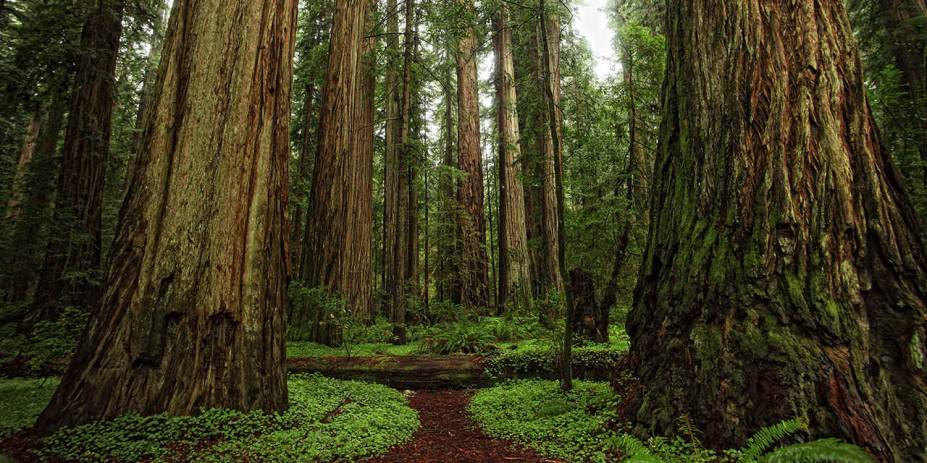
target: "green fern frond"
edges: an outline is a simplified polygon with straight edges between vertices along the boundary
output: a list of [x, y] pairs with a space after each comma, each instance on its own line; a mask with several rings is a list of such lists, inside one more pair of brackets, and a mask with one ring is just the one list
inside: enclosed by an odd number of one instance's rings
[[792, 419], [783, 421], [761, 429], [748, 439], [746, 447], [741, 450], [740, 463], [751, 463], [756, 461], [778, 442], [806, 428], [804, 422], [798, 419]]
[[622, 463], [664, 463], [663, 461], [652, 454], [646, 444], [632, 435], [625, 434], [614, 437], [612, 443], [624, 456]]
[[827, 438], [805, 443], [796, 444], [780, 448], [762, 457], [759, 461], [765, 463], [875, 463], [874, 459], [863, 449], [835, 438]]

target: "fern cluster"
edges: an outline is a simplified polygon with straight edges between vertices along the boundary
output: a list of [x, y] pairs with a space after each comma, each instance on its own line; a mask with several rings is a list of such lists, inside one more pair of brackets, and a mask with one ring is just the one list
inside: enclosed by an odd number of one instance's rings
[[[761, 429], [748, 439], [747, 445], [741, 449], [727, 452], [738, 463], [874, 463], [874, 459], [863, 449], [835, 438], [825, 438], [807, 442], [776, 447], [780, 442], [808, 429], [807, 425], [799, 419], [791, 419]], [[625, 434], [613, 438], [611, 445], [622, 453], [624, 463], [666, 463], [665, 460], [656, 455], [647, 444], [631, 435]]]

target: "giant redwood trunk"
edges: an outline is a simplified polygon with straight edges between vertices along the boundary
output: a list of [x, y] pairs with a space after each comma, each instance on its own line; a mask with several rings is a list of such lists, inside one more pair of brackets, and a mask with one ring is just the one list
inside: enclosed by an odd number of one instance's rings
[[669, 3], [668, 57], [661, 133], [653, 186], [651, 223], [648, 244], [628, 326], [632, 341], [631, 364], [642, 385], [635, 414], [643, 433], [675, 432], [679, 416], [687, 416], [713, 446], [740, 444], [756, 429], [792, 417], [807, 419], [814, 435], [835, 435], [862, 445], [885, 461], [924, 461], [927, 442], [927, 376], [925, 371], [927, 308], [927, 262], [915, 218], [895, 167], [882, 147], [866, 101], [859, 59], [843, 3], [839, 0], [779, 2], [697, 0]]
[[[458, 224], [458, 241], [460, 257], [460, 302], [467, 307], [484, 307], [488, 305], [488, 264], [485, 246], [485, 232], [483, 176], [481, 155], [475, 30], [472, 25], [467, 25], [458, 40], [456, 57], [458, 90], [458, 166], [463, 176], [458, 185], [457, 195], [461, 218]], [[468, 11], [473, 9], [473, 4], [468, 0], [460, 0], [462, 7]]]
[[83, 25], [79, 56], [71, 96], [70, 108], [58, 178], [53, 217], [49, 240], [32, 309], [26, 318], [24, 326], [28, 328], [38, 321], [56, 318], [64, 306], [73, 305], [94, 309], [98, 297], [101, 257], [101, 240], [103, 187], [110, 142], [116, 62], [122, 30], [122, 18], [125, 5], [124, 0], [99, 0], [89, 13]]
[[[369, 313], [369, 288], [361, 289], [361, 285], [367, 286], [370, 275], [370, 254], [360, 251], [360, 247], [369, 245], [370, 234], [366, 232], [368, 224], [355, 222], [359, 218], [357, 208], [369, 208], [372, 201], [372, 193], [369, 184], [373, 166], [366, 166], [360, 157], [368, 154], [354, 146], [358, 143], [357, 96], [362, 87], [358, 82], [362, 75], [362, 48], [367, 0], [339, 0], [333, 22], [330, 41], [329, 64], [320, 116], [318, 153], [316, 157], [308, 220], [309, 242], [304, 252], [308, 253], [308, 284], [313, 287], [324, 287], [331, 296], [343, 299], [348, 310], [355, 313]], [[313, 341], [333, 344], [340, 343], [340, 326], [329, 325], [325, 329], [313, 330], [321, 335]], [[319, 323], [328, 323], [327, 318]]]
[[496, 71], [497, 127], [499, 135], [498, 161], [499, 177], [499, 292], [497, 300], [499, 306], [503, 307], [507, 304], [525, 304], [531, 301], [532, 293], [530, 259], [528, 248], [525, 214], [525, 202], [522, 176], [517, 104], [512, 47], [512, 32], [509, 26], [508, 6], [502, 3], [494, 21], [495, 37]]
[[292, 0], [178, 0], [174, 4], [151, 107], [145, 118], [143, 144], [122, 210], [101, 301], [57, 390], [37, 423], [41, 431], [131, 413], [184, 415], [209, 407], [249, 410], [281, 411], [287, 406], [285, 361], [286, 253], [286, 209], [291, 70], [296, 1]]

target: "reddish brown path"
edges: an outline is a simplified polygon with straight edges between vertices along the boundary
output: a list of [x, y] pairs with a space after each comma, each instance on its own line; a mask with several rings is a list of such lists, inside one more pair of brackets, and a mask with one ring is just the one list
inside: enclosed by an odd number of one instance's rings
[[554, 463], [558, 461], [539, 456], [532, 451], [505, 441], [490, 438], [481, 432], [466, 411], [472, 392], [457, 390], [439, 390], [435, 391], [417, 391], [410, 399], [410, 405], [419, 412], [421, 427], [410, 442], [392, 449], [386, 455], [369, 461], [369, 463], [504, 463], [508, 462], [537, 463]]

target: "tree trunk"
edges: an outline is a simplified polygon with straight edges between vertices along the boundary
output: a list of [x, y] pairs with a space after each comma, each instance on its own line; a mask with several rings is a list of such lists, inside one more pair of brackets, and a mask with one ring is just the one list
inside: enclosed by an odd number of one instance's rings
[[512, 32], [508, 24], [508, 6], [502, 3], [494, 25], [495, 33], [497, 104], [497, 121], [499, 136], [499, 156], [497, 161], [499, 176], [499, 269], [498, 306], [528, 304], [531, 299], [531, 273], [527, 239], [524, 192], [521, 180], [521, 156], [519, 144], [519, 131], [512, 45]]
[[7, 202], [5, 216], [6, 220], [16, 220], [22, 203], [23, 187], [23, 183], [33, 156], [41, 123], [41, 114], [38, 110], [32, 117], [27, 128], [22, 147], [16, 163], [15, 171], [10, 188], [9, 198]]
[[632, 342], [631, 365], [642, 385], [661, 385], [639, 390], [635, 416], [643, 433], [673, 433], [683, 415], [715, 446], [739, 445], [756, 429], [794, 416], [809, 420], [813, 434], [838, 436], [864, 446], [884, 461], [923, 461], [927, 434], [927, 387], [925, 367], [926, 261], [915, 218], [897, 171], [882, 147], [867, 103], [859, 60], [843, 1], [795, 1], [782, 12], [769, 3], [699, 0], [669, 4], [668, 62], [664, 92], [663, 119], [653, 189], [650, 234], [628, 327]]
[[608, 333], [609, 315], [608, 308], [603, 305], [599, 305], [596, 299], [594, 284], [591, 274], [581, 269], [573, 269], [569, 272], [570, 280], [569, 289], [571, 296], [571, 317], [570, 322], [577, 338], [589, 341], [604, 343], [608, 343]]
[[27, 300], [30, 289], [35, 280], [37, 270], [41, 265], [46, 243], [44, 234], [37, 234], [37, 230], [41, 230], [47, 226], [51, 215], [49, 210], [52, 201], [57, 172], [56, 152], [67, 106], [67, 92], [53, 94], [44, 119], [40, 124], [33, 156], [23, 186], [23, 201], [20, 214], [15, 223], [10, 241], [15, 248], [6, 254], [9, 259], [6, 264], [9, 271], [5, 273], [7, 290], [6, 299], [11, 302], [22, 302]]
[[399, 48], [398, 4], [396, 0], [387, 0], [387, 60], [385, 76], [386, 109], [384, 175], [383, 278], [383, 286], [385, 293], [385, 309], [391, 319], [404, 318], [404, 313], [397, 313], [396, 301], [405, 299], [401, 294], [401, 275], [396, 267], [397, 259], [396, 255], [399, 238], [401, 216], [399, 202], [401, 189], [399, 184], [400, 174], [400, 102], [402, 94], [402, 84], [399, 70], [401, 65], [396, 53]]
[[373, 167], [375, 132], [376, 51], [377, 39], [373, 34], [377, 23], [377, 0], [368, 0], [361, 54], [355, 112], [355, 140], [353, 161], [347, 171], [352, 174], [351, 182], [358, 192], [349, 198], [348, 208], [352, 215], [350, 222], [356, 233], [356, 242], [347, 248], [347, 260], [355, 263], [348, 275], [349, 286], [346, 290], [346, 296], [349, 301], [359, 301], [352, 306], [357, 319], [368, 323], [373, 317], [373, 253]]
[[[922, 161], [927, 162], [927, 100], [927, 0], [878, 0], [878, 6], [885, 29], [889, 35], [889, 42], [896, 66], [901, 73], [901, 77], [908, 97], [912, 102], [917, 114], [909, 115], [919, 121], [915, 125], [917, 132], [917, 145]], [[927, 186], [927, 166], [924, 166], [923, 183]]]
[[109, 155], [116, 62], [122, 30], [124, 0], [99, 0], [98, 4], [89, 14], [83, 26], [81, 41], [81, 51], [74, 80], [69, 115], [58, 178], [51, 232], [33, 306], [21, 328], [27, 330], [38, 321], [56, 318], [64, 306], [76, 305], [89, 310], [94, 309], [98, 298], [101, 256], [102, 201], [106, 163]]
[[[481, 151], [475, 32], [473, 25], [467, 25], [458, 42], [456, 59], [457, 63], [458, 98], [458, 166], [464, 177], [460, 182], [457, 194], [461, 218], [458, 229], [458, 240], [460, 247], [460, 302], [465, 306], [471, 308], [480, 308], [488, 305], [488, 266], [485, 243], [484, 195]], [[473, 3], [469, 0], [458, 0], [463, 8], [467, 11], [473, 11]]]
[[71, 363], [51, 401], [39, 419], [37, 427], [46, 433], [59, 427], [115, 417], [127, 413], [185, 415], [210, 407], [279, 412], [287, 406], [285, 355], [287, 165], [289, 141], [290, 88], [296, 5], [295, 0], [266, 0], [200, 1], [180, 0], [174, 4], [150, 112], [146, 115], [144, 142], [122, 211], [99, 310], [95, 311]]
[[[373, 199], [368, 180], [360, 177], [372, 175], [372, 167], [363, 165], [360, 155], [366, 156], [366, 150], [358, 148], [358, 90], [363, 90], [362, 58], [367, 0], [338, 0], [331, 33], [328, 71], [320, 114], [318, 152], [316, 158], [308, 221], [310, 240], [304, 252], [308, 253], [309, 262], [307, 283], [311, 287], [325, 287], [330, 296], [342, 299], [350, 313], [369, 313], [369, 288], [366, 283], [370, 270], [370, 254], [354, 249], [365, 246], [363, 240], [368, 239], [367, 224], [354, 222], [362, 214], [357, 208], [368, 209]], [[341, 326], [331, 325], [326, 329], [312, 330], [322, 334], [314, 341], [333, 345], [341, 342]]]
[[444, 87], [444, 150], [442, 160], [443, 172], [440, 181], [442, 212], [439, 231], [438, 255], [436, 269], [437, 279], [436, 283], [438, 300], [445, 301], [452, 301], [459, 296], [457, 238], [456, 228], [458, 220], [457, 205], [456, 201], [457, 181], [452, 171], [456, 170], [457, 162], [455, 139], [456, 133], [454, 121], [456, 94], [453, 86], [455, 66], [450, 63], [450, 52], [448, 52], [448, 78], [447, 83]]

